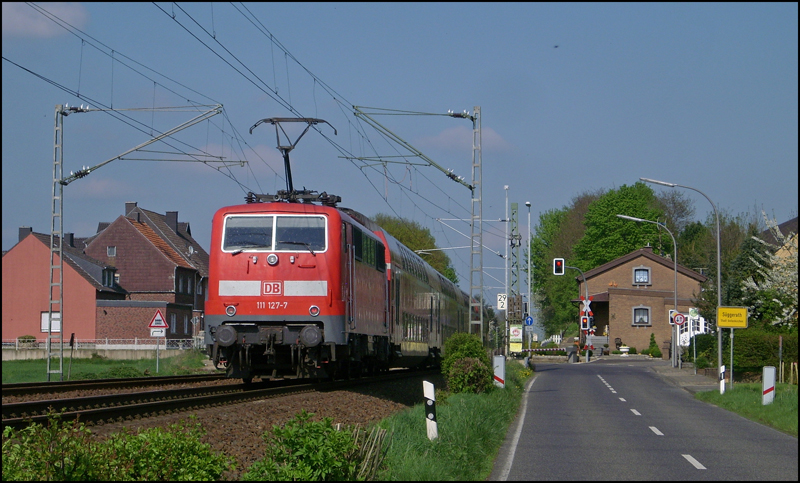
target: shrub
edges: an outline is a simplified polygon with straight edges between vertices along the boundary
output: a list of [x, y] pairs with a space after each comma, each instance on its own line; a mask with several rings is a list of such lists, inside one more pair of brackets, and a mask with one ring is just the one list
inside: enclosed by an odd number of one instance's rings
[[90, 439], [90, 431], [76, 421], [68, 423], [62, 422], [59, 413], [49, 413], [47, 426], [36, 423], [18, 431], [8, 426], [3, 431], [2, 454], [2, 477], [3, 481], [98, 480], [106, 479], [94, 463], [93, 458], [96, 444]]
[[310, 418], [314, 415], [303, 410], [281, 428], [274, 425], [271, 438], [266, 432], [264, 438], [267, 443], [265, 458], [254, 463], [243, 476], [244, 481], [310, 481], [351, 480], [356, 478], [358, 466], [358, 449], [350, 432], [335, 430], [329, 417], [317, 422], [311, 422]]
[[704, 369], [712, 366], [711, 365], [711, 364], [707, 358], [703, 355], [699, 355], [696, 360], [695, 363], [697, 368], [700, 369]]
[[456, 361], [452, 366], [447, 376], [447, 388], [453, 393], [473, 393], [478, 394], [490, 391], [492, 387], [492, 370], [480, 360], [475, 357], [466, 357]]
[[491, 369], [492, 365], [480, 339], [476, 334], [456, 333], [446, 340], [444, 346], [444, 351], [445, 357], [442, 363], [442, 373], [446, 378], [449, 373], [452, 366], [456, 360], [469, 357], [477, 358]]
[[629, 354], [633, 355], [638, 353], [635, 347], [630, 347]]
[[[170, 425], [166, 428], [150, 428], [138, 433], [132, 433], [125, 427], [121, 433], [116, 433], [107, 440], [99, 458], [98, 465], [106, 467], [111, 478], [119, 480], [171, 481], [219, 480], [225, 471], [233, 466], [232, 460], [224, 455], [212, 452], [210, 444], [200, 441], [206, 432], [198, 422], [191, 424], [184, 420]], [[196, 416], [189, 416], [192, 421]]]
[[168, 429], [152, 428], [137, 434], [130, 434], [127, 429], [113, 435], [103, 443], [90, 438], [91, 431], [78, 421], [62, 422], [59, 414], [50, 412], [47, 427], [36, 423], [17, 432], [8, 426], [3, 433], [3, 459], [2, 480], [93, 480], [97, 481], [116, 480], [170, 481], [219, 480], [224, 471], [232, 466], [231, 460], [221, 455], [211, 453], [210, 444], [199, 442], [204, 433], [199, 423], [193, 426], [182, 423], [170, 425]]
[[650, 341], [648, 348], [641, 352], [643, 354], [648, 354], [654, 358], [658, 358], [662, 357], [662, 352], [658, 347], [656, 342], [654, 333], [651, 333]]

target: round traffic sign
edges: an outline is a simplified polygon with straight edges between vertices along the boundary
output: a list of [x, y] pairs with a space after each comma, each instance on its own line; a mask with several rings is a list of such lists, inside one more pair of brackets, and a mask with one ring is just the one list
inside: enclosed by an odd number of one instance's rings
[[530, 326], [534, 325], [533, 324], [533, 319], [531, 316], [527, 316], [525, 319], [525, 325]]
[[674, 323], [677, 325], [682, 325], [685, 321], [685, 316], [682, 314], [679, 313], [674, 315]]

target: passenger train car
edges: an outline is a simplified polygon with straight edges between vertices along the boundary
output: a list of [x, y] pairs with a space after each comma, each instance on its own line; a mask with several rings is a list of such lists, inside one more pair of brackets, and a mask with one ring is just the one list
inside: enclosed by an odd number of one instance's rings
[[208, 293], [205, 320], [205, 342], [216, 368], [226, 370], [228, 376], [249, 382], [254, 377], [283, 377], [338, 378], [385, 371], [392, 367], [412, 367], [438, 364], [446, 338], [456, 332], [469, 330], [469, 296], [367, 217], [350, 209], [338, 208], [324, 192], [318, 205], [312, 196], [300, 201], [280, 201], [270, 195], [248, 195], [248, 204], [220, 208], [213, 218]]

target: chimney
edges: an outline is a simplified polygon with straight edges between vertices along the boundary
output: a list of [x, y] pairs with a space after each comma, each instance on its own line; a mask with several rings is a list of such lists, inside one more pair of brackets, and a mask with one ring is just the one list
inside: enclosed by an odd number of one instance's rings
[[32, 227], [28, 227], [22, 226], [23, 227], [19, 227], [19, 239], [20, 243], [25, 237], [32, 233]]
[[135, 221], [141, 223], [141, 212], [138, 211], [133, 214], [133, 221]]
[[178, 233], [178, 211], [167, 211], [166, 214], [166, 222], [168, 226], [173, 232]]
[[644, 251], [651, 253], [653, 253], [653, 249], [649, 242], [648, 242], [646, 246], [644, 247], [643, 248]]
[[125, 211], [123, 215], [126, 216], [135, 208], [137, 207], [137, 202], [126, 202], [125, 205]]
[[67, 245], [65, 246], [74, 247], [74, 233], [64, 233], [64, 243]]

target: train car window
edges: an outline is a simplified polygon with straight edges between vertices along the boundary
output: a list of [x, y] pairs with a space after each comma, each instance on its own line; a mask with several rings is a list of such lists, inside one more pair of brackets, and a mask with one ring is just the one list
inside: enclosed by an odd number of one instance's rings
[[385, 254], [385, 248], [382, 243], [378, 242], [377, 245], [377, 250], [375, 263], [376, 269], [384, 273], [386, 269]]
[[353, 237], [354, 254], [355, 258], [359, 261], [363, 259], [363, 235], [360, 229], [353, 227]]
[[277, 216], [276, 221], [275, 235], [276, 243], [276, 250], [283, 250], [298, 251], [309, 250], [313, 252], [326, 250], [326, 221], [324, 217], [314, 216]]
[[225, 225], [223, 239], [223, 250], [230, 251], [247, 249], [272, 250], [274, 216], [230, 216], [225, 219]]

